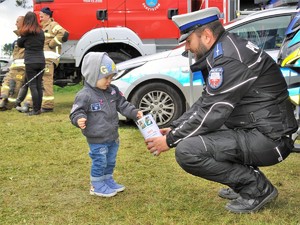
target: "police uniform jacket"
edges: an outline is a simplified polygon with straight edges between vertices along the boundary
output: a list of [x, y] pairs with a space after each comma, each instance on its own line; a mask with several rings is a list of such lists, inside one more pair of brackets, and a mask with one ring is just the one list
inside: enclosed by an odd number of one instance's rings
[[55, 21], [51, 18], [49, 21], [45, 22], [42, 23], [42, 28], [44, 32], [45, 35], [44, 52], [46, 60], [49, 61], [54, 62], [56, 66], [58, 65], [60, 56], [62, 43], [67, 41], [68, 37], [68, 32]]
[[254, 44], [235, 35], [224, 32], [207, 54], [190, 67], [193, 72], [201, 70], [206, 84], [202, 95], [188, 111], [181, 117], [170, 125], [172, 129], [167, 136], [167, 143], [169, 147], [175, 147], [180, 141], [192, 136], [207, 134], [216, 131], [224, 125], [231, 129], [257, 129], [265, 135], [275, 140], [281, 137], [292, 133], [297, 130], [297, 123], [294, 116], [292, 106], [288, 99], [289, 97], [285, 80], [280, 70], [274, 61], [268, 54], [261, 50]]

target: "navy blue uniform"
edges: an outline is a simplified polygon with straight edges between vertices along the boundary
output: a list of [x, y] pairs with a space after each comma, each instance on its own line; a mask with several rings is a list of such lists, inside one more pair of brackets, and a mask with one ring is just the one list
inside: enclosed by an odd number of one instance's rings
[[172, 130], [167, 136], [167, 143], [169, 147], [176, 147], [176, 158], [180, 166], [189, 173], [227, 185], [244, 197], [249, 198], [254, 198], [262, 194], [266, 180], [262, 173], [258, 171], [258, 166], [269, 166], [282, 161], [288, 156], [293, 146], [292, 140], [288, 136], [297, 130], [297, 124], [289, 98], [286, 83], [280, 70], [272, 58], [249, 41], [241, 39], [235, 35], [225, 32], [206, 55], [191, 66], [193, 72], [201, 70], [206, 84], [201, 98], [181, 117], [172, 123]]

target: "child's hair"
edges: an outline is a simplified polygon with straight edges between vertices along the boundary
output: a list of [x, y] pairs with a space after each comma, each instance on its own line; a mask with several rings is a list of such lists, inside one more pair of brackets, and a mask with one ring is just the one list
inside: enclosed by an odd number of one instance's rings
[[20, 34], [21, 36], [25, 36], [29, 34], [37, 34], [41, 32], [42, 30], [38, 22], [36, 14], [32, 12], [27, 12], [24, 18], [23, 24], [20, 30]]

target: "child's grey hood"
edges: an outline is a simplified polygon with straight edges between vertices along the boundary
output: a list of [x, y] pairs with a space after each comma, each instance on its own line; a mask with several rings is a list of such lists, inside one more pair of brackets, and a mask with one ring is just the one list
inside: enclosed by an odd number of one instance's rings
[[96, 84], [98, 80], [108, 76], [112, 74], [116, 74], [117, 70], [115, 64], [109, 57], [107, 53], [103, 52], [89, 52], [84, 58], [82, 63], [81, 72], [87, 83], [93, 87], [96, 87]]

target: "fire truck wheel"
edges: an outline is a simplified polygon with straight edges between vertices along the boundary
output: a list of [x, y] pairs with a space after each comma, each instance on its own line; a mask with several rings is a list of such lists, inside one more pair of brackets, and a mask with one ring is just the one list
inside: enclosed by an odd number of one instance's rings
[[119, 52], [108, 52], [109, 57], [115, 62], [115, 64], [131, 59], [131, 57], [123, 53]]
[[132, 96], [131, 101], [134, 105], [142, 111], [144, 115], [151, 113], [160, 128], [168, 127], [172, 121], [180, 117], [184, 113], [185, 109], [185, 104], [182, 98], [178, 92], [174, 88], [167, 84], [160, 82], [152, 82], [154, 83], [149, 83], [139, 88]]

